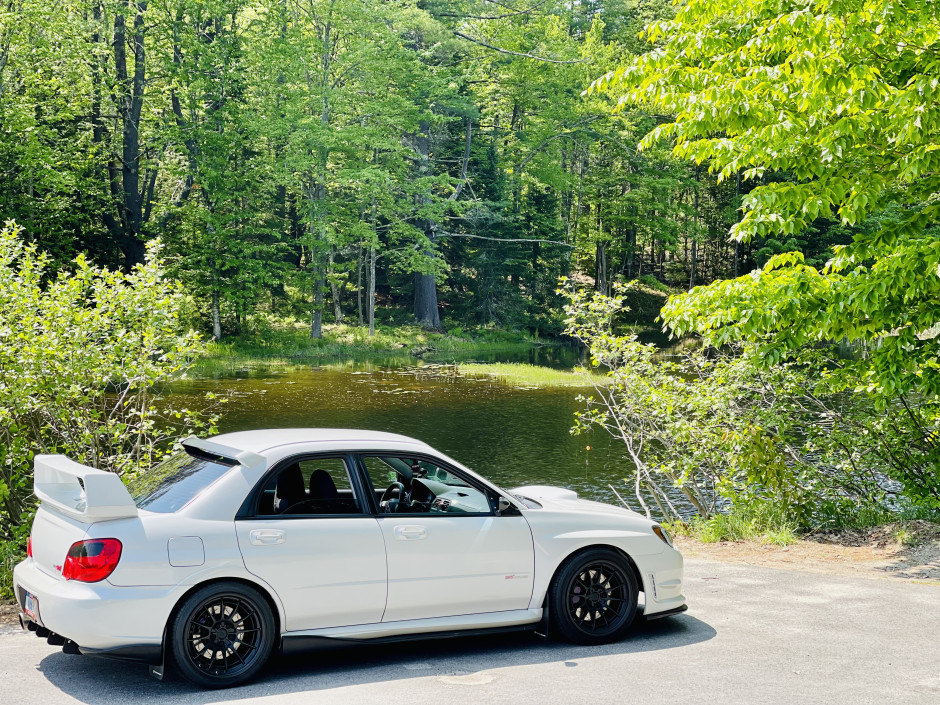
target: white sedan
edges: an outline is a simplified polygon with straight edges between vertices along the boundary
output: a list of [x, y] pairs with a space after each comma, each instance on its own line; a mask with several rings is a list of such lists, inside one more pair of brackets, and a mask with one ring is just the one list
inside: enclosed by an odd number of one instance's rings
[[145, 662], [160, 679], [166, 662], [196, 685], [228, 687], [254, 676], [273, 652], [295, 648], [312, 639], [387, 640], [491, 630], [531, 629], [582, 644], [598, 644], [624, 638], [637, 612], [640, 592], [646, 619], [686, 610], [681, 584], [683, 560], [660, 525], [626, 509], [580, 499], [570, 490], [540, 485], [505, 491], [422, 442], [392, 433], [331, 429], [251, 430], [182, 442], [182, 450], [125, 485], [118, 476], [78, 464], [60, 455], [37, 455], [35, 461], [35, 494], [42, 501], [34, 520], [27, 559], [15, 568], [14, 581], [22, 625], [69, 653], [97, 654]]

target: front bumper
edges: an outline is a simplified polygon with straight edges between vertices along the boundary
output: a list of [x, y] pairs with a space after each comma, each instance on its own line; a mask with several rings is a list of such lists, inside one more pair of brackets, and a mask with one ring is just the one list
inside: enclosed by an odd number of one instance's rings
[[637, 565], [642, 577], [644, 594], [646, 599], [644, 613], [648, 619], [679, 613], [686, 610], [686, 599], [682, 592], [682, 586], [684, 562], [681, 554], [675, 548], [669, 547], [661, 553], [642, 557], [642, 561], [637, 561]]
[[[105, 655], [152, 663], [160, 663], [164, 631], [176, 596], [173, 588], [151, 586], [135, 587], [116, 587], [105, 581], [98, 583], [83, 583], [63, 580], [46, 574], [29, 557], [14, 568], [14, 590], [19, 604], [21, 625], [47, 638], [51, 644], [62, 644], [67, 652]], [[27, 616], [25, 608], [27, 590], [36, 600], [35, 617]]]

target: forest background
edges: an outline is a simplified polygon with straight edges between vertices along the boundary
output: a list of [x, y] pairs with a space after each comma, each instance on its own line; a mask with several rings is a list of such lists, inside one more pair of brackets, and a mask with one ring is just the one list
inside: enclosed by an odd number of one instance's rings
[[[672, 519], [667, 490], [681, 490], [704, 522], [741, 520], [747, 531], [780, 532], [885, 520], [886, 516], [934, 516], [940, 504], [940, 325], [940, 249], [936, 226], [940, 16], [930, 0], [689, 0], [674, 6], [665, 0], [161, 0], [12, 0], [0, 6], [0, 217], [12, 221], [0, 239], [0, 367], [0, 503], [11, 556], [21, 549], [30, 512], [28, 458], [37, 446], [123, 473], [144, 466], [175, 432], [212, 425], [186, 411], [162, 409], [149, 391], [205, 352], [190, 328], [217, 342], [212, 350], [311, 353], [339, 340], [374, 347], [427, 330], [444, 340], [577, 339], [610, 374], [577, 423], [602, 426], [622, 440], [636, 468], [637, 491]], [[630, 325], [652, 325], [705, 342], [674, 362], [662, 365]]]

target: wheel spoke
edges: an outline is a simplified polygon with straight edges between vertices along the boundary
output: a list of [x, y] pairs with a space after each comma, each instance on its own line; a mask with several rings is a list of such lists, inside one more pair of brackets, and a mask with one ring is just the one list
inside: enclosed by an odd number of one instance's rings
[[233, 655], [238, 659], [238, 660], [242, 666], [246, 665], [245, 661], [238, 652], [233, 643], [232, 650]]
[[614, 563], [598, 562], [583, 566], [571, 579], [567, 592], [567, 614], [572, 624], [585, 634], [603, 636], [621, 628], [629, 612], [628, 604], [634, 597], [622, 569]]
[[256, 613], [252, 611], [242, 617], [241, 614], [239, 620], [232, 620], [235, 625], [243, 623], [247, 619], [254, 617]]

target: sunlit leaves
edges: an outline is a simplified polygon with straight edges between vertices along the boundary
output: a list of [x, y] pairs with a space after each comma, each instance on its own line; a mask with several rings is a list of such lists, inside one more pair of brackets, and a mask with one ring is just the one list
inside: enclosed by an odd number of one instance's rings
[[184, 409], [177, 418], [160, 404], [157, 386], [179, 375], [204, 348], [195, 334], [187, 332], [180, 320], [187, 301], [176, 285], [164, 279], [157, 246], [151, 249], [148, 263], [127, 274], [94, 267], [82, 256], [74, 262], [74, 271], [49, 272], [49, 258], [38, 254], [35, 246], [24, 244], [19, 228], [9, 222], [0, 232], [0, 480], [5, 486], [6, 498], [0, 512], [4, 522], [18, 523], [30, 492], [31, 458], [36, 452], [64, 452], [77, 461], [124, 473], [146, 465], [167, 441], [186, 429], [198, 428], [204, 419]]

